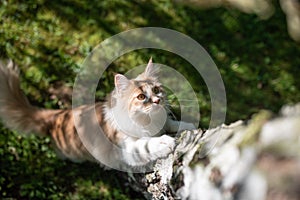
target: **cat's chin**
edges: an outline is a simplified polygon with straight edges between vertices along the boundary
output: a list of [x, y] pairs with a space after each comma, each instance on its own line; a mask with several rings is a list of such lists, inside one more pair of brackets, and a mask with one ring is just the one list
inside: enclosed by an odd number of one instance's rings
[[152, 104], [149, 114], [151, 113], [155, 113], [159, 112], [164, 111], [164, 107], [163, 106], [158, 104], [154, 104], [153, 106]]

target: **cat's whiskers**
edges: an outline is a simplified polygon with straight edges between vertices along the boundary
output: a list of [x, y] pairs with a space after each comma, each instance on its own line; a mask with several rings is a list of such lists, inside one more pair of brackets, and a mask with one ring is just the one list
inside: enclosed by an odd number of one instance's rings
[[172, 118], [176, 120], [177, 120], [176, 116], [175, 115], [171, 110], [171, 108], [170, 110], [168, 106], [165, 106], [165, 108], [168, 114], [171, 114]]

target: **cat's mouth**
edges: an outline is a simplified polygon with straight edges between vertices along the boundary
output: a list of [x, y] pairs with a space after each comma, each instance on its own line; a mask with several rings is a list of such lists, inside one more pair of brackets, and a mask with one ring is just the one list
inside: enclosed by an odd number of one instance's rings
[[163, 109], [163, 106], [159, 104], [152, 104], [150, 112], [152, 111], [156, 112], [154, 111], [160, 111], [158, 110]]
[[144, 118], [146, 117], [159, 115], [163, 112], [165, 112], [164, 106], [158, 104], [154, 104], [152, 105], [147, 107], [141, 112], [135, 112], [135, 117], [140, 118]]
[[158, 114], [164, 110], [165, 110], [163, 106], [161, 105], [154, 104], [156, 105], [152, 105], [144, 109], [142, 113], [145, 115], [152, 115], [154, 116]]

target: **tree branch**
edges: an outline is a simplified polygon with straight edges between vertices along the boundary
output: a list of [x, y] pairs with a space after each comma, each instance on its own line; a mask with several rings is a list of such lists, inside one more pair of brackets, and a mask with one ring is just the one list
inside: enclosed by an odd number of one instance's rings
[[[198, 130], [184, 132], [177, 138], [178, 144], [174, 153], [163, 159], [157, 161], [153, 172], [145, 174], [134, 174], [130, 176], [129, 180], [134, 189], [143, 193], [147, 199], [202, 199], [206, 200], [213, 199], [253, 199], [257, 200], [262, 199], [274, 198], [278, 195], [287, 199], [299, 199], [300, 173], [299, 159], [300, 155], [300, 104], [292, 107], [288, 106], [284, 107], [279, 115], [273, 118], [271, 113], [267, 111], [262, 111], [257, 114], [248, 122], [238, 121], [227, 126], [223, 125], [206, 131]], [[273, 162], [278, 164], [278, 166], [272, 166], [278, 175], [277, 186], [270, 179], [270, 158]], [[293, 179], [293, 182], [286, 183], [287, 178]], [[295, 169], [291, 175], [289, 168]]]

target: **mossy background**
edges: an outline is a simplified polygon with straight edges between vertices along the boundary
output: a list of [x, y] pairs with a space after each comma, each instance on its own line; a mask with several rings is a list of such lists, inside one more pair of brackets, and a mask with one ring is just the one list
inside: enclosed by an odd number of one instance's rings
[[[71, 87], [82, 62], [87, 55], [97, 44], [111, 36], [131, 28], [153, 26], [168, 28], [179, 31], [193, 38], [206, 49], [217, 65], [224, 81], [228, 103], [227, 108], [227, 123], [240, 119], [246, 119], [262, 108], [277, 112], [282, 105], [300, 101], [300, 45], [291, 40], [287, 32], [285, 17], [275, 0], [275, 14], [268, 20], [260, 20], [257, 16], [242, 13], [231, 8], [221, 8], [204, 10], [175, 3], [169, 0], [158, 1], [120, 0], [109, 1], [53, 0], [30, 0], [26, 1], [16, 0], [0, 0], [0, 58], [12, 58], [21, 68], [22, 86], [25, 93], [34, 105], [49, 108], [64, 108], [70, 105], [49, 89], [55, 85]], [[125, 180], [121, 180], [120, 172], [103, 170], [97, 165], [89, 163], [77, 164], [58, 159], [51, 148], [50, 138], [25, 137], [0, 125], [0, 198], [17, 199], [142, 199], [142, 196], [132, 191]], [[210, 119], [210, 98], [206, 87], [201, 78], [193, 73], [192, 66], [178, 56], [164, 51], [143, 49], [129, 53], [115, 61], [101, 79], [101, 89], [97, 94], [97, 99], [101, 99], [113, 88], [113, 72], [124, 73], [132, 67], [146, 63], [151, 55], [156, 63], [173, 67], [187, 77], [197, 94], [201, 111], [200, 127], [207, 127]]]

